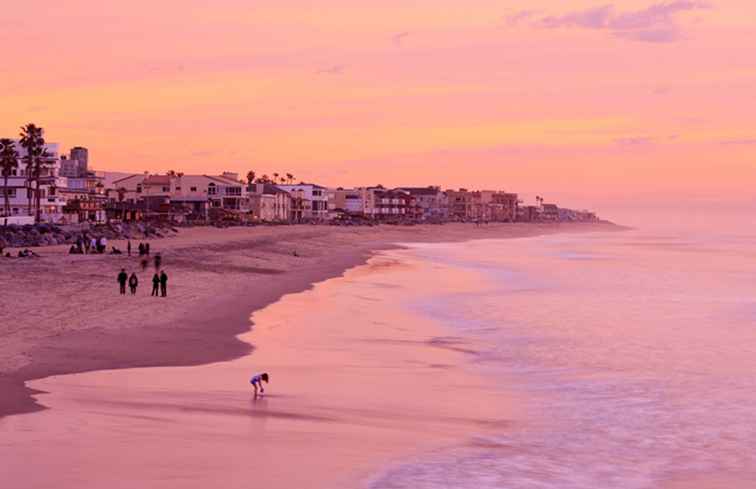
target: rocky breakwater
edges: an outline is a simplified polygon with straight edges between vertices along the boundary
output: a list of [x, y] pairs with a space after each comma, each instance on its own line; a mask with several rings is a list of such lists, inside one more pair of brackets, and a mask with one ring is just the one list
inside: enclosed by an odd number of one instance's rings
[[71, 225], [42, 224], [31, 225], [10, 225], [0, 227], [0, 248], [20, 248], [48, 246], [66, 244], [74, 244], [80, 238], [97, 238], [104, 237], [109, 240], [126, 239], [153, 239], [174, 236], [179, 230], [173, 227], [159, 224], [137, 223], [127, 223], [92, 225], [87, 224]]

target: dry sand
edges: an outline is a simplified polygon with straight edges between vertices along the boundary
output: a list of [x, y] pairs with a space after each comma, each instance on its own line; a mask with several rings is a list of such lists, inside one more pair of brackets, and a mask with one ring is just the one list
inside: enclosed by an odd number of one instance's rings
[[[1, 259], [0, 264], [0, 379], [0, 416], [42, 409], [23, 382], [61, 374], [134, 367], [196, 365], [248, 355], [252, 347], [235, 336], [249, 330], [249, 315], [285, 294], [305, 290], [314, 283], [340, 274], [365, 260], [374, 252], [402, 242], [459, 241], [472, 239], [524, 237], [563, 232], [609, 231], [620, 228], [611, 224], [569, 224], [496, 224], [478, 227], [470, 224], [404, 227], [400, 226], [362, 227], [292, 226], [220, 229], [200, 228], [186, 230], [176, 237], [151, 242], [152, 251], [163, 254], [163, 267], [169, 275], [168, 298], [149, 297], [153, 266], [142, 272], [137, 257], [102, 255], [68, 255], [66, 247], [41, 248], [39, 259]], [[141, 282], [137, 296], [119, 296], [116, 276], [121, 268], [137, 271]], [[115, 242], [122, 250], [126, 243]]]

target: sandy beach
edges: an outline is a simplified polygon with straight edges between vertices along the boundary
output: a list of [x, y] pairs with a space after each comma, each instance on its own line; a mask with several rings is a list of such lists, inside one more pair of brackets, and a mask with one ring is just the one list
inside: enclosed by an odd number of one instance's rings
[[[0, 297], [0, 387], [4, 394], [0, 400], [0, 416], [40, 409], [23, 382], [53, 375], [133, 367], [195, 365], [240, 357], [252, 351], [250, 345], [235, 338], [250, 329], [249, 314], [287, 294], [304, 290], [316, 282], [342, 274], [346, 270], [363, 262], [376, 251], [404, 242], [431, 242], [494, 238], [513, 238], [563, 232], [582, 232], [617, 229], [613, 224], [495, 224], [478, 227], [473, 225], [350, 227], [298, 226], [215, 229], [199, 228], [185, 230], [177, 237], [152, 241], [152, 252], [163, 254], [163, 266], [169, 276], [168, 298], [149, 297], [153, 266], [142, 272], [137, 257], [102, 255], [68, 255], [66, 246], [39, 248], [40, 259], [6, 259], [2, 261], [3, 293]], [[139, 274], [140, 286], [136, 297], [118, 295], [116, 276], [122, 267]], [[113, 243], [125, 250], [125, 243]]]

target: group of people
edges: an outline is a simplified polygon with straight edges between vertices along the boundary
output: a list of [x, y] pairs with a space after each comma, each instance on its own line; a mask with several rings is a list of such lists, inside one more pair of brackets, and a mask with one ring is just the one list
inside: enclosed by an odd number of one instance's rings
[[104, 254], [107, 248], [107, 238], [103, 236], [99, 237], [90, 236], [86, 233], [82, 233], [77, 239], [75, 243], [70, 246], [69, 254]]
[[[117, 278], [119, 285], [121, 295], [126, 295], [126, 287], [128, 286], [132, 295], [135, 295], [139, 284], [138, 278], [135, 272], [132, 272], [130, 276], [123, 267]], [[152, 291], [151, 296], [159, 297], [167, 297], [167, 289], [168, 277], [165, 271], [161, 270], [159, 274], [157, 269], [152, 278]]]
[[[35, 258], [41, 256], [27, 248], [17, 251], [17, 257], [22, 258]], [[5, 252], [4, 247], [0, 244], [0, 256], [7, 258], [12, 258], [11, 252]]]

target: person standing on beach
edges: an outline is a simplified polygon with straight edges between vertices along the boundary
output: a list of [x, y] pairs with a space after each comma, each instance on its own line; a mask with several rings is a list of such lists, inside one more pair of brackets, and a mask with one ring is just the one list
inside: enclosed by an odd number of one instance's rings
[[129, 279], [129, 284], [130, 290], [132, 295], [135, 295], [137, 290], [138, 284], [138, 278], [135, 273], [133, 271]]
[[131, 256], [131, 252], [132, 248], [130, 238], [127, 242], [127, 254], [129, 257]]
[[125, 295], [126, 291], [126, 285], [128, 278], [128, 276], [125, 270], [126, 269], [122, 269], [120, 273], [118, 274], [117, 279], [118, 282], [120, 287], [120, 293], [121, 295]]
[[159, 252], [154, 257], [154, 261], [155, 269], [158, 270], [160, 269], [162, 261], [162, 258]]
[[150, 254], [150, 245], [148, 241], [145, 245], [145, 254], [149, 256]]
[[160, 279], [159, 277], [160, 282], [161, 296], [163, 297], [167, 297], [167, 283], [168, 279], [167, 275], [164, 270], [163, 270], [160, 275]]
[[155, 296], [155, 297], [159, 296], [160, 278], [160, 277], [157, 272], [153, 275], [152, 282], [153, 286], [151, 296]]
[[89, 254], [89, 252], [91, 244], [90, 240], [88, 239], [86, 235], [83, 235], [83, 239], [85, 254]]

